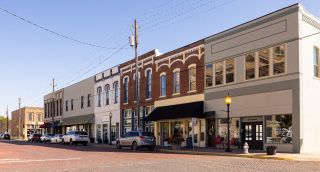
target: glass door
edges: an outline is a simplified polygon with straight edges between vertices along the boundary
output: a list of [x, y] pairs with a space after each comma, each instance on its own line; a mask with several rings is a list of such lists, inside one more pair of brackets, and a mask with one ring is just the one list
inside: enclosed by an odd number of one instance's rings
[[162, 140], [164, 141], [165, 138], [169, 137], [169, 128], [168, 124], [169, 126], [168, 122], [164, 122], [163, 125], [163, 135]]
[[[193, 130], [194, 128], [194, 146], [197, 146], [197, 142], [198, 138], [197, 139], [198, 135], [198, 130], [199, 132], [198, 126], [194, 126]], [[192, 121], [188, 121], [188, 138], [192, 138]]]
[[242, 126], [242, 143], [243, 145], [245, 141], [246, 142], [249, 144], [249, 148], [252, 149], [263, 149], [263, 124], [261, 123], [243, 123]]

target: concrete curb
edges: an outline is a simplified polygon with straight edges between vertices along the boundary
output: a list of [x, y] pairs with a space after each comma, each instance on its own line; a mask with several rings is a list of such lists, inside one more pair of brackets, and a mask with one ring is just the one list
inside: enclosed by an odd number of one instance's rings
[[296, 161], [296, 159], [289, 158], [277, 157], [267, 156], [259, 155], [241, 154], [235, 154], [223, 153], [205, 152], [187, 151], [173, 150], [161, 149], [157, 149], [158, 151], [165, 152], [176, 153], [189, 154], [206, 155], [210, 155], [225, 156], [240, 157], [251, 158], [268, 159], [281, 160]]

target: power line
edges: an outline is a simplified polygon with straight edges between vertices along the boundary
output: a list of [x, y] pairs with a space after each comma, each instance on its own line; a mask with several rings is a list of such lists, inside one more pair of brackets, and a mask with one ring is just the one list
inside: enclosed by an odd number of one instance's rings
[[[53, 31], [45, 28], [34, 23], [19, 16], [10, 12], [9, 11], [4, 9], [0, 7], [0, 9], [16, 17], [37, 27], [42, 29], [59, 36], [73, 41], [83, 44], [96, 47], [100, 48], [113, 49], [118, 49], [120, 48], [116, 48], [106, 47], [100, 46], [89, 43], [88, 43], [74, 39], [67, 36], [65, 36], [56, 32]], [[129, 48], [124, 48], [127, 49], [131, 49]]]
[[[162, 7], [163, 6], [164, 6], [169, 3], [173, 1], [174, 0], [170, 0], [168, 1], [153, 9], [154, 10]], [[148, 12], [146, 12], [140, 15], [139, 17], [143, 16], [150, 12], [149, 10]]]
[[[223, 6], [235, 1], [237, 0], [232, 0], [230, 1], [229, 1], [218, 6], [216, 6], [207, 10], [201, 12], [190, 16], [180, 20], [166, 25], [152, 30], [148, 32], [141, 34], [140, 36], [144, 35], [151, 32], [161, 29], [183, 21], [190, 18], [197, 16], [201, 14], [212, 10]], [[172, 17], [169, 19], [162, 22], [160, 22], [154, 25], [140, 31], [143, 32], [145, 30], [155, 27], [155, 26], [165, 22], [182, 15], [183, 14], [187, 13], [188, 12], [183, 12], [185, 13], [182, 13], [176, 16]]]

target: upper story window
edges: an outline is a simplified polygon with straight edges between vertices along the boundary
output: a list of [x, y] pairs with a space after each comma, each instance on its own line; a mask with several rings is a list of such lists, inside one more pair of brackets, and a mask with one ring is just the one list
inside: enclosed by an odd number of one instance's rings
[[56, 108], [57, 112], [56, 114], [58, 117], [59, 113], [59, 104], [57, 99], [56, 104]]
[[124, 83], [124, 103], [128, 103], [128, 78], [125, 78]]
[[222, 62], [217, 62], [215, 65], [215, 85], [218, 85], [223, 84], [223, 73], [224, 75], [223, 70], [223, 62], [221, 61]]
[[131, 110], [129, 109], [125, 110], [124, 111], [124, 118], [131, 118]]
[[116, 82], [114, 83], [115, 93], [115, 103], [118, 103], [118, 82]]
[[319, 49], [315, 47], [313, 49], [313, 57], [314, 61], [313, 59], [314, 63], [314, 75], [315, 77], [319, 77], [319, 68], [318, 70], [319, 66], [318, 68], [319, 64]]
[[193, 66], [189, 68], [189, 89], [190, 91], [195, 90], [196, 90], [196, 68], [197, 67]]
[[[135, 74], [134, 75], [135, 84], [134, 87], [135, 85], [134, 89], [135, 87], [134, 96], [134, 101], [138, 100], [137, 99], [137, 87], [136, 89], [138, 83], [138, 87], [138, 89], [140, 85], [139, 84], [140, 84], [139, 81], [140, 77], [139, 79], [140, 75], [140, 72], [138, 75], [138, 76], [137, 78]], [[138, 78], [138, 81], [137, 79]]]
[[279, 46], [275, 47], [274, 48], [274, 63], [273, 65], [274, 69], [274, 75], [280, 74], [285, 72], [285, 49], [284, 45]]
[[66, 111], [68, 111], [68, 101], [66, 101]]
[[106, 95], [107, 93], [106, 98], [106, 105], [109, 105], [109, 97], [110, 87], [108, 84], [106, 87]]
[[167, 95], [166, 94], [166, 75], [164, 74], [165, 75], [161, 75], [161, 80], [160, 84], [161, 86], [161, 90], [160, 93], [161, 91], [161, 96]]
[[37, 121], [41, 121], [41, 114], [38, 114], [38, 118]]
[[82, 96], [81, 99], [81, 108], [85, 107], [84, 106], [84, 96]]
[[88, 97], [88, 106], [91, 106], [91, 94], [89, 94]]
[[32, 119], [32, 113], [29, 113], [29, 121], [32, 121], [33, 117]]
[[47, 116], [47, 104], [44, 104], [44, 113], [46, 119]]
[[210, 87], [213, 86], [213, 65], [211, 64], [209, 65], [207, 65], [205, 69], [206, 69], [206, 87]]
[[146, 73], [146, 99], [152, 98], [151, 97], [151, 70], [148, 70]]
[[71, 99], [71, 110], [74, 110], [74, 101], [75, 100]]
[[180, 93], [180, 71], [175, 71], [174, 74], [174, 93]]
[[249, 54], [245, 56], [246, 73], [246, 79], [249, 80], [247, 79], [251, 79], [255, 78], [255, 58], [253, 53], [251, 54]]
[[233, 58], [226, 60], [226, 83], [230, 83], [234, 82], [234, 58]]
[[63, 109], [62, 104], [62, 99], [60, 99], [60, 117], [62, 114]]
[[259, 77], [269, 76], [269, 49], [263, 49], [265, 50], [261, 50], [258, 52], [259, 58]]
[[101, 88], [98, 88], [98, 105], [100, 108], [101, 104]]

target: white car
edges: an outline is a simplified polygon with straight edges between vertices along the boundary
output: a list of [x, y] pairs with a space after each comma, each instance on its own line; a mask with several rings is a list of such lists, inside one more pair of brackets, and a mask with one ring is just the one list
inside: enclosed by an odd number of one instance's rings
[[40, 143], [45, 142], [43, 143], [49, 142], [54, 135], [54, 134], [47, 133], [43, 135], [40, 137]]
[[62, 142], [63, 146], [65, 144], [74, 145], [72, 144], [78, 145], [78, 143], [82, 143], [85, 147], [89, 141], [89, 137], [86, 131], [71, 130], [73, 131], [69, 131], [66, 135], [64, 135], [62, 139]]
[[53, 143], [58, 144], [58, 143], [62, 144], [62, 139], [63, 135], [61, 134], [57, 134], [55, 135], [50, 139], [50, 143]]

